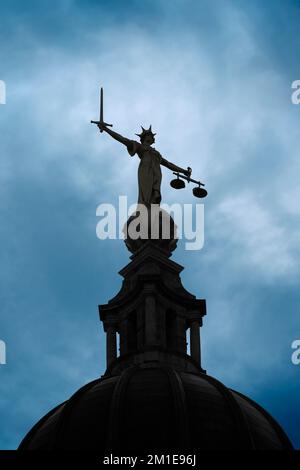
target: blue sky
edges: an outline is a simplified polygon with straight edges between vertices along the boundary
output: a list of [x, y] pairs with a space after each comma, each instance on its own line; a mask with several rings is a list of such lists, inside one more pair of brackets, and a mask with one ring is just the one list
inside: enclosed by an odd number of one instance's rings
[[[103, 202], [116, 203], [119, 195], [127, 194], [131, 203], [135, 203], [137, 160], [128, 158], [126, 151], [90, 125], [89, 120], [97, 117], [99, 83], [105, 87], [106, 119], [129, 138], [143, 126], [152, 125], [157, 134], [156, 146], [165, 157], [177, 164], [192, 167], [195, 175], [205, 181], [209, 191], [205, 204], [205, 245], [202, 251], [185, 251], [182, 243], [172, 258], [185, 266], [182, 277], [185, 287], [196, 295], [207, 299], [208, 314], [202, 329], [203, 367], [227, 385], [244, 393], [264, 406], [283, 426], [296, 446], [300, 449], [300, 367], [291, 363], [291, 342], [300, 338], [299, 306], [300, 234], [299, 144], [300, 107], [291, 104], [291, 82], [300, 78], [299, 62], [300, 40], [300, 1], [198, 1], [194, 0], [92, 1], [0, 1], [0, 77], [7, 85], [7, 104], [0, 106], [0, 260], [0, 338], [7, 343], [7, 364], [0, 366], [0, 449], [14, 449], [32, 425], [52, 407], [63, 401], [79, 387], [103, 373], [105, 366], [105, 340], [98, 318], [97, 305], [108, 301], [119, 289], [121, 280], [117, 273], [130, 259], [122, 241], [100, 241], [96, 236], [96, 207]], [[179, 194], [169, 187], [170, 174], [164, 172], [163, 197], [164, 202], [195, 202], [188, 190]]]

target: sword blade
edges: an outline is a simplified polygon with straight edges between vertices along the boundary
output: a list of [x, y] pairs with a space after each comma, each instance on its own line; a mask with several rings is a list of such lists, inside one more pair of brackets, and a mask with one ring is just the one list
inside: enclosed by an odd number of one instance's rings
[[103, 89], [101, 86], [100, 95], [100, 122], [102, 123], [104, 122], [103, 117]]

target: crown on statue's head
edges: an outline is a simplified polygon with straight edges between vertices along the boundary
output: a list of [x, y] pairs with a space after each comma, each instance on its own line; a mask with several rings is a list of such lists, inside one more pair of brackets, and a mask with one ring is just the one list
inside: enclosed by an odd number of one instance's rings
[[152, 132], [152, 126], [150, 125], [149, 129], [144, 129], [143, 126], [141, 126], [142, 130], [143, 131], [139, 134], [135, 134], [140, 137], [141, 142], [142, 142], [144, 138], [148, 135], [151, 135], [154, 139], [154, 136], [157, 134]]

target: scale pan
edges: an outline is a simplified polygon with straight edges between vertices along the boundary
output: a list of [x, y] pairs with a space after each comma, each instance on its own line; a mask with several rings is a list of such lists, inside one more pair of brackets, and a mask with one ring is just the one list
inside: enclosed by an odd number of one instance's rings
[[185, 182], [182, 180], [178, 178], [171, 180], [170, 184], [171, 186], [172, 187], [176, 189], [181, 189], [185, 187]]
[[196, 187], [194, 188], [193, 189], [193, 195], [198, 198], [203, 198], [207, 196], [207, 191], [204, 189], [200, 187]]

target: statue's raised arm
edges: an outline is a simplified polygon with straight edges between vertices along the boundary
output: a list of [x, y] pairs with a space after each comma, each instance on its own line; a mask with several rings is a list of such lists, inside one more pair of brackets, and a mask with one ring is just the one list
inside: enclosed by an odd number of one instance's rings
[[107, 133], [114, 139], [121, 143], [127, 147], [130, 143], [130, 139], [129, 139], [114, 131], [110, 129], [103, 123], [100, 122], [97, 124], [100, 131], [100, 132], [104, 132], [103, 131]]

